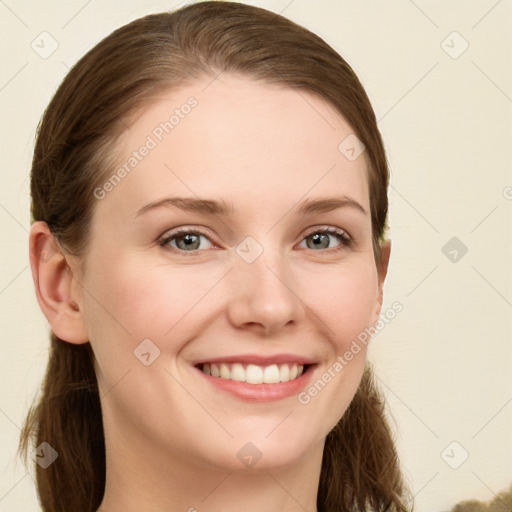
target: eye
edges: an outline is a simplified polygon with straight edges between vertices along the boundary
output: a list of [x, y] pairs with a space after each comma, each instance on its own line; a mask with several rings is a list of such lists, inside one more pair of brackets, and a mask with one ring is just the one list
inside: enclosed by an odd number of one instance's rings
[[[214, 247], [208, 235], [200, 230], [194, 230], [180, 229], [180, 230], [166, 234], [158, 241], [158, 245], [173, 250], [177, 250], [183, 252], [188, 252], [192, 255], [196, 254], [200, 251]], [[332, 227], [322, 227], [308, 233], [303, 240], [306, 244], [306, 249], [326, 249], [341, 250], [352, 245], [353, 240], [348, 233], [341, 229]], [[337, 246], [331, 247], [331, 239], [335, 238], [338, 242]], [[207, 240], [208, 242], [206, 247], [201, 243], [201, 239]]]
[[[166, 235], [157, 243], [163, 247], [170, 247], [174, 249], [178, 249], [184, 252], [192, 252], [197, 251], [200, 249], [207, 249], [210, 247], [204, 247], [204, 244], [201, 244], [201, 238], [207, 239], [211, 245], [211, 242], [206, 234], [200, 231], [194, 230], [179, 230], [179, 231]], [[174, 241], [176, 245], [172, 245]]]
[[303, 240], [306, 242], [306, 248], [310, 249], [314, 249], [318, 248], [323, 249], [330, 249], [331, 244], [330, 239], [333, 238], [337, 239], [338, 245], [332, 248], [335, 250], [340, 250], [346, 247], [350, 247], [354, 240], [342, 229], [331, 227], [320, 228], [316, 228], [316, 231], [309, 232]]

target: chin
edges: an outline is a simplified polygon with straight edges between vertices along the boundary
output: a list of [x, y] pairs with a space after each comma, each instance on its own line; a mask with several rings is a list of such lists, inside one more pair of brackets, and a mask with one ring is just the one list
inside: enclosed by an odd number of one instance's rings
[[[302, 461], [315, 454], [322, 454], [325, 437], [323, 433], [316, 436], [305, 433], [303, 428], [291, 426], [279, 433], [275, 431], [265, 438], [265, 434], [253, 430], [254, 436], [247, 432], [242, 436], [236, 436], [225, 445], [225, 449], [220, 452], [208, 454], [208, 463], [221, 471], [229, 472], [231, 471], [255, 474], [271, 471], [281, 471], [296, 467]], [[222, 447], [216, 444], [217, 450]], [[288, 435], [291, 431], [295, 435]]]

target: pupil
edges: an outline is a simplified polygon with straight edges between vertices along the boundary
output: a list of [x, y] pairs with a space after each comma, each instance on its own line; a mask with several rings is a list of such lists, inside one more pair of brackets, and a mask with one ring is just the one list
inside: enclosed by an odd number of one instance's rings
[[318, 246], [322, 244], [325, 246], [325, 242], [329, 243], [328, 242], [328, 237], [324, 234], [318, 234], [318, 233], [313, 235], [313, 241], [314, 245]]
[[[187, 247], [192, 247], [195, 243], [197, 246], [197, 241], [198, 237], [196, 235], [192, 234], [186, 234], [179, 237], [177, 244], [180, 245]], [[198, 247], [194, 247], [192, 248], [196, 248]]]

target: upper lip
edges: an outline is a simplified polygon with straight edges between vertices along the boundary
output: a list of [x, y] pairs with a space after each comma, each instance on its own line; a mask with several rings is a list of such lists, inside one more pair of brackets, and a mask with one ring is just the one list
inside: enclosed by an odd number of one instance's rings
[[194, 366], [207, 363], [237, 363], [252, 364], [260, 366], [268, 366], [274, 364], [284, 364], [286, 363], [302, 365], [308, 365], [316, 363], [311, 359], [306, 357], [293, 354], [286, 354], [282, 353], [273, 355], [265, 356], [258, 354], [244, 354], [238, 355], [207, 358], [195, 361]]

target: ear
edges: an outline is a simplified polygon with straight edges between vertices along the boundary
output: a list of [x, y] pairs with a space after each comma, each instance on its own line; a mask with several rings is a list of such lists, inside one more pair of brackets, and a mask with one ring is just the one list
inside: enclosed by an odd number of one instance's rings
[[82, 344], [89, 341], [81, 310], [82, 299], [77, 286], [73, 286], [73, 274], [63, 253], [46, 223], [41, 221], [37, 221], [31, 224], [29, 239], [29, 252], [31, 269], [37, 298], [40, 308], [50, 324], [52, 330], [59, 339], [75, 344]]
[[375, 325], [379, 319], [380, 314], [383, 302], [383, 287], [385, 279], [387, 274], [389, 263], [391, 248], [391, 240], [387, 240], [382, 243], [381, 248], [381, 254], [380, 261], [376, 262], [377, 266], [378, 276], [378, 293], [376, 305], [374, 313], [373, 321], [373, 325]]

